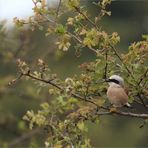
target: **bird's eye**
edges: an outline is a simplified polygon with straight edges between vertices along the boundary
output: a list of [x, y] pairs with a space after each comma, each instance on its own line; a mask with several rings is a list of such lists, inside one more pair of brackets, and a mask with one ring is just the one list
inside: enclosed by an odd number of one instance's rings
[[117, 84], [119, 84], [119, 81], [115, 79], [109, 79], [109, 82], [113, 82]]

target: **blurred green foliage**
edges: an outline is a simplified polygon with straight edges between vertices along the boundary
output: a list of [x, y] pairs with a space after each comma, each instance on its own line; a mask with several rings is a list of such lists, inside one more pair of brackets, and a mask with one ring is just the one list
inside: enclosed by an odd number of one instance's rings
[[[23, 28], [19, 29], [15, 27], [8, 31], [5, 27], [5, 22], [1, 22], [0, 29], [0, 80], [0, 120], [0, 142], [1, 146], [7, 146], [9, 143], [13, 145], [13, 140], [28, 132], [28, 125], [22, 118], [28, 109], [37, 111], [40, 107], [39, 104], [50, 99], [47, 88], [39, 90], [41, 89], [31, 81], [20, 81], [11, 87], [7, 84], [15, 77], [17, 72], [16, 63], [16, 59], [20, 58], [26, 61], [31, 67], [36, 68], [36, 62], [38, 58], [44, 59], [53, 73], [57, 73], [58, 77], [63, 78], [69, 77], [81, 72], [78, 71], [78, 65], [83, 62], [87, 62], [91, 61], [95, 58], [93, 53], [86, 49], [82, 51], [80, 58], [76, 57], [77, 53], [71, 48], [67, 53], [56, 50], [54, 44], [56, 36], [45, 36], [46, 31], [41, 26], [33, 31], [28, 28]], [[138, 128], [143, 121], [132, 120], [132, 121], [125, 117], [116, 118], [116, 117], [100, 117], [99, 125], [89, 122], [87, 123], [88, 131], [88, 135], [90, 138], [93, 146], [98, 147], [118, 147], [122, 146], [133, 147], [148, 147], [147, 136], [147, 126], [141, 129]], [[110, 32], [117, 31], [121, 38], [121, 43], [118, 45], [124, 50], [123, 52], [127, 51], [127, 48], [131, 42], [141, 40], [141, 34], [147, 34], [148, 32], [147, 28], [148, 20], [148, 10], [147, 8], [148, 2], [144, 1], [114, 1], [108, 8], [112, 13], [111, 17], [106, 16], [101, 23], [104, 29]], [[22, 142], [19, 147], [28, 145], [29, 142], [31, 148], [37, 143], [41, 143], [42, 147], [43, 142], [38, 142], [38, 136], [43, 137], [46, 135], [40, 134], [37, 136]], [[82, 3], [86, 5], [92, 18], [97, 14], [97, 10], [96, 6], [92, 4], [92, 1], [82, 1]], [[66, 30], [60, 25], [57, 29], [57, 33], [62, 33]], [[68, 14], [64, 14], [59, 21], [64, 22]], [[78, 128], [82, 128], [84, 124], [79, 124]], [[142, 112], [144, 110], [139, 107]]]

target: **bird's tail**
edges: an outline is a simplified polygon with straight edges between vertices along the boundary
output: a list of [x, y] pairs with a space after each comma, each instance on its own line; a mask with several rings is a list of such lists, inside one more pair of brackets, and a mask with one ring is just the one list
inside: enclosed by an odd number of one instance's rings
[[133, 108], [128, 102], [124, 105], [129, 108]]

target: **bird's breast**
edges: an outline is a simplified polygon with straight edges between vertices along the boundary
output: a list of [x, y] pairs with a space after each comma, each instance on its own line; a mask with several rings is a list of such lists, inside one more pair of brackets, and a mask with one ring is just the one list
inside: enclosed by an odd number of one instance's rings
[[111, 103], [116, 105], [121, 106], [125, 105], [128, 101], [128, 97], [123, 88], [121, 87], [114, 87], [110, 86], [107, 91], [107, 96], [109, 100]]

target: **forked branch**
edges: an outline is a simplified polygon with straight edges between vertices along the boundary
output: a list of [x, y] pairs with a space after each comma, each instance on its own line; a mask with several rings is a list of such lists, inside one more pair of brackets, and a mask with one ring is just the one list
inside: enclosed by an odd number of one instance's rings
[[[99, 110], [97, 114], [100, 115], [107, 115], [116, 114], [122, 116], [134, 117], [139, 118], [148, 119], [148, 114], [135, 113], [129, 112], [124, 112], [116, 109], [113, 111], [111, 111], [111, 109], [104, 106], [100, 106], [91, 99], [91, 97], [87, 98], [79, 95], [75, 93], [71, 93], [71, 96], [85, 102], [87, 102], [94, 105], [94, 107], [95, 105], [97, 110], [101, 109], [105, 110], [103, 112], [99, 112]], [[63, 92], [66, 92], [62, 86], [60, 86], [54, 82], [53, 83], [53, 79], [51, 80], [46, 80], [42, 78], [39, 78], [35, 76], [29, 72], [27, 73], [21, 73], [19, 77], [20, 78], [15, 79], [17, 80], [23, 77], [24, 76], [29, 77], [30, 79], [39, 81], [50, 85], [54, 87]]]

